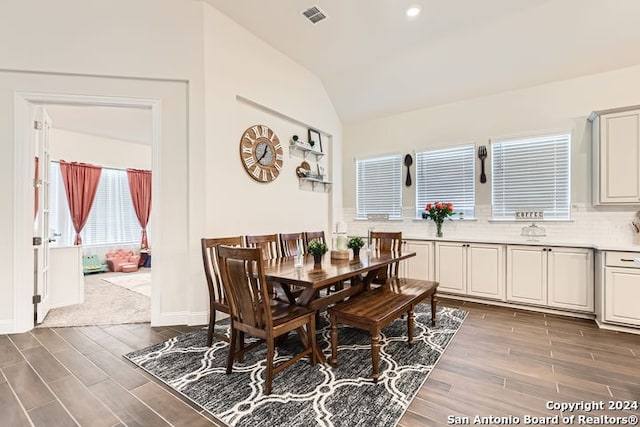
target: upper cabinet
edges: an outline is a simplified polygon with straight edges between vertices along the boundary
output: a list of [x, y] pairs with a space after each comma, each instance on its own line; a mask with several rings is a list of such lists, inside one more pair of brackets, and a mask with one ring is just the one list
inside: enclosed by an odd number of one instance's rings
[[593, 112], [589, 117], [592, 125], [594, 171], [593, 203], [597, 205], [629, 205], [640, 204], [640, 106]]

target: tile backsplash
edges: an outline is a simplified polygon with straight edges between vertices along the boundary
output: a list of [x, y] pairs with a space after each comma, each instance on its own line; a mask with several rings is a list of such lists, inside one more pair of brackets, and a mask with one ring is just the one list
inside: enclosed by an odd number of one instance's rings
[[[631, 223], [640, 207], [596, 207], [588, 205], [572, 205], [571, 221], [537, 221], [535, 224], [546, 229], [546, 236], [539, 239], [540, 242], [552, 244], [592, 244], [600, 246], [610, 246], [640, 250], [640, 236], [633, 228]], [[487, 205], [476, 205], [476, 219], [445, 221], [443, 225], [444, 238], [481, 240], [485, 239], [489, 242], [527, 242], [526, 237], [521, 236], [522, 228], [532, 223], [527, 221], [490, 221], [491, 207]], [[377, 221], [355, 220], [355, 208], [345, 208], [342, 212], [342, 219], [347, 225], [348, 234], [366, 236], [369, 229], [380, 231], [402, 231], [405, 238], [435, 238], [435, 224], [429, 220], [420, 220], [412, 218], [415, 211], [414, 207], [403, 208], [404, 220], [392, 221]]]

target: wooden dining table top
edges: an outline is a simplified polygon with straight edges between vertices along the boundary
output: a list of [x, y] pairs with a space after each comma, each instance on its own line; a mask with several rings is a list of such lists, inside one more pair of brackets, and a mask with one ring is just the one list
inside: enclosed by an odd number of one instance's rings
[[415, 256], [415, 252], [400, 251], [386, 252], [375, 252], [361, 252], [360, 257], [348, 259], [332, 259], [329, 252], [324, 255], [320, 266], [314, 265], [313, 255], [305, 255], [302, 267], [295, 267], [295, 257], [284, 257], [266, 261], [264, 265], [266, 279], [285, 284], [301, 286], [316, 289], [320, 289], [340, 281], [383, 268], [393, 263]]

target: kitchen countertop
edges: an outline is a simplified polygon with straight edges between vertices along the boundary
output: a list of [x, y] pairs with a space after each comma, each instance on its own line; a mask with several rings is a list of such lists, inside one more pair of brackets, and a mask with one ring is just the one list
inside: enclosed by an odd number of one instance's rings
[[442, 238], [429, 238], [405, 236], [402, 240], [421, 241], [448, 242], [481, 243], [495, 244], [516, 245], [539, 246], [570, 247], [577, 248], [585, 248], [603, 251], [611, 251], [640, 252], [640, 245], [619, 245], [607, 243], [603, 244], [572, 241], [565, 241], [553, 240], [542, 238], [536, 241], [530, 241], [523, 238], [519, 239], [488, 239], [444, 237]]

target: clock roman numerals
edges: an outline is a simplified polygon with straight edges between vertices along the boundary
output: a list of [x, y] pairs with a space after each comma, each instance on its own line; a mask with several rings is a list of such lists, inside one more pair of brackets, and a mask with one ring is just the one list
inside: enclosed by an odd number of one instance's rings
[[245, 157], [244, 160], [245, 165], [250, 168], [251, 167], [256, 163], [256, 161], [255, 157], [251, 156], [249, 157]]
[[263, 183], [267, 183], [276, 179], [279, 175], [283, 168], [284, 157], [282, 145], [274, 131], [267, 126], [263, 125], [253, 125], [244, 131], [241, 138], [239, 150], [242, 164], [244, 168], [250, 177], [255, 180]]

